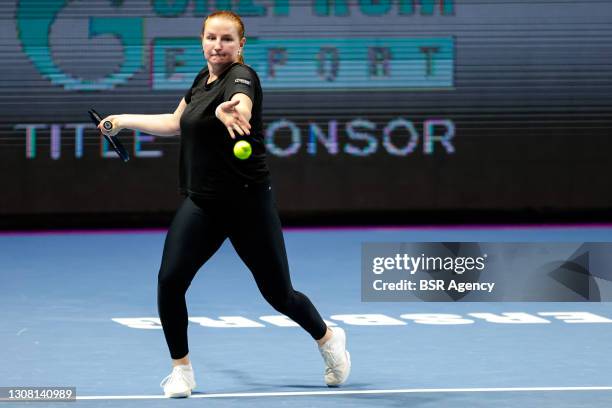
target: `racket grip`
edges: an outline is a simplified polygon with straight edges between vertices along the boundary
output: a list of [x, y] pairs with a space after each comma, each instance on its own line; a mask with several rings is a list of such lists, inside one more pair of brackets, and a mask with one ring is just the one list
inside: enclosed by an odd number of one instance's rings
[[111, 121], [105, 121], [103, 124], [104, 129], [108, 131], [112, 129], [113, 127], [113, 125]]

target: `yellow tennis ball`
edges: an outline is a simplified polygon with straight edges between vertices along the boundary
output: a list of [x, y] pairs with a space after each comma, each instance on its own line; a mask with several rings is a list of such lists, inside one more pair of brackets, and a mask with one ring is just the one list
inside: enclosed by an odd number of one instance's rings
[[234, 146], [233, 151], [235, 156], [239, 159], [244, 160], [249, 158], [252, 152], [252, 148], [249, 142], [245, 141], [246, 140], [242, 140], [237, 142]]

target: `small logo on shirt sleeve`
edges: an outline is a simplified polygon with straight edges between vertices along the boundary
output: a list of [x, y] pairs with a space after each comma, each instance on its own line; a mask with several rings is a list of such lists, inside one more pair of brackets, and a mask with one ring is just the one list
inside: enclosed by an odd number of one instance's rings
[[236, 78], [235, 81], [235, 83], [241, 83], [245, 85], [249, 86], [251, 85], [251, 81], [246, 79], [238, 78]]

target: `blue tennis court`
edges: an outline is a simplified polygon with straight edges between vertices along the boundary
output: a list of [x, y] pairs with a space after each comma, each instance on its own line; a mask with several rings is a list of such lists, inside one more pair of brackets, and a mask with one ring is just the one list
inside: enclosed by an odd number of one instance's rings
[[[315, 344], [307, 333], [273, 310], [260, 295], [251, 276], [227, 241], [198, 274], [188, 292], [190, 355], [198, 383], [197, 392], [185, 400], [166, 400], [158, 383], [170, 372], [170, 359], [157, 318], [156, 281], [165, 230], [22, 233], [5, 233], [0, 236], [0, 304], [2, 312], [0, 359], [0, 386], [76, 386], [78, 406], [167, 406], [177, 404], [216, 406], [372, 406], [459, 407], [469, 406], [608, 407], [612, 399], [609, 345], [612, 341], [612, 306], [608, 303], [472, 303], [360, 302], [360, 251], [362, 242], [459, 241], [503, 242], [612, 241], [611, 226], [544, 227], [287, 229], [285, 236], [294, 287], [308, 295], [327, 321], [345, 328], [354, 366], [346, 387], [328, 389], [323, 382], [323, 363]], [[52, 402], [52, 406], [72, 406], [73, 402]], [[450, 319], [448, 324], [430, 324], [443, 318]]]

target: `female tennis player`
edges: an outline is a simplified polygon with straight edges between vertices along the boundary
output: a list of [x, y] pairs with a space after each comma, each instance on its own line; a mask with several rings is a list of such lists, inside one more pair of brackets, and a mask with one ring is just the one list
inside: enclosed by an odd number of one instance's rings
[[[187, 336], [188, 318], [185, 297], [187, 289], [198, 270], [217, 250], [225, 239], [229, 238], [237, 253], [250, 270], [262, 295], [274, 309], [295, 321], [315, 339], [325, 363], [325, 381], [328, 386], [337, 386], [345, 382], [350, 372], [350, 356], [346, 349], [346, 336], [341, 328], [328, 328], [308, 297], [292, 288], [282, 232], [270, 182], [270, 175], [266, 164], [262, 118], [262, 91], [257, 73], [244, 63], [242, 55], [246, 41], [243, 22], [237, 14], [229, 11], [219, 11], [209, 15], [204, 21], [201, 33], [201, 41], [207, 65], [198, 74], [174, 113], [157, 115], [114, 115], [103, 119], [112, 121], [113, 127], [109, 132], [100, 125], [100, 130], [112, 136], [122, 129], [134, 129], [160, 136], [181, 135], [179, 188], [185, 197], [172, 222], [166, 237], [158, 279], [158, 310], [173, 366], [172, 372], [161, 382], [166, 397], [188, 397], [196, 386], [193, 370], [190, 362]], [[237, 159], [232, 152], [237, 139], [247, 140], [252, 145], [252, 155], [246, 160]]]

